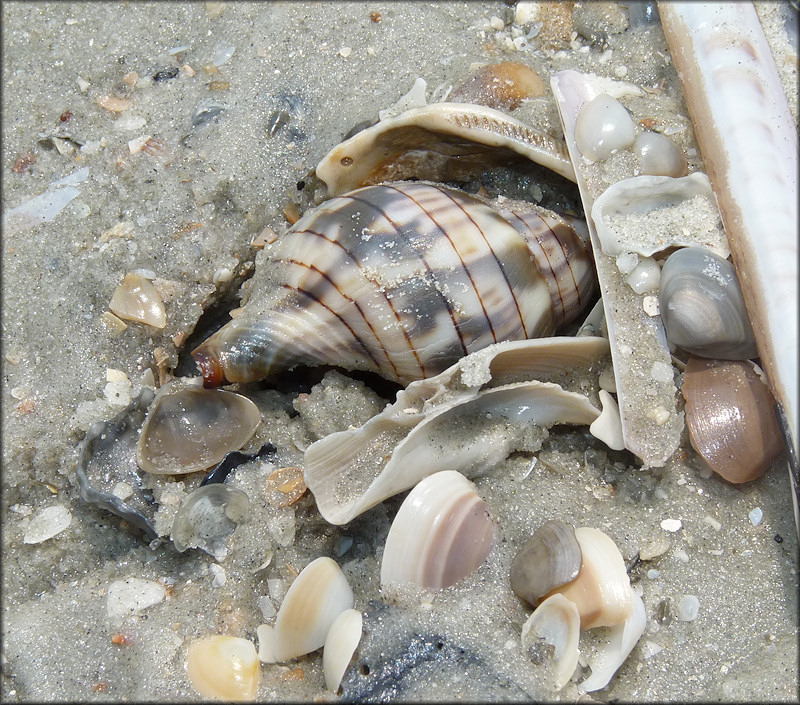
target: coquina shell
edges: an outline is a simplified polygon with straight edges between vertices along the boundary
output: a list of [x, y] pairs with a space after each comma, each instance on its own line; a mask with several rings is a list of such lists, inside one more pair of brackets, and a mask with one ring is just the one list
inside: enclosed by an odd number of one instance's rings
[[258, 380], [297, 365], [329, 364], [371, 371], [403, 384], [438, 374], [463, 356], [497, 342], [553, 335], [556, 326], [570, 322], [588, 301], [594, 284], [591, 260], [579, 235], [560, 217], [532, 206], [527, 211], [505, 208], [506, 218], [482, 201], [455, 190], [423, 182], [398, 182], [365, 187], [328, 201], [307, 214], [261, 254], [241, 314], [193, 351], [208, 386]]

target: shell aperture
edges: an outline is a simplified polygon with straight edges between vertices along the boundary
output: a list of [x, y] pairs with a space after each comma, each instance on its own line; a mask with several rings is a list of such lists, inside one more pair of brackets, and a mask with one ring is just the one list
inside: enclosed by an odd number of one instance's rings
[[459, 358], [495, 342], [553, 335], [556, 325], [569, 322], [588, 301], [593, 284], [591, 258], [575, 230], [553, 213], [537, 218], [514, 212], [525, 225], [520, 233], [511, 221], [483, 201], [455, 190], [423, 182], [398, 182], [365, 187], [327, 201], [306, 215], [261, 253], [240, 314], [192, 352], [202, 371], [206, 386], [259, 380], [297, 365], [329, 364], [374, 372], [401, 384], [440, 373]]

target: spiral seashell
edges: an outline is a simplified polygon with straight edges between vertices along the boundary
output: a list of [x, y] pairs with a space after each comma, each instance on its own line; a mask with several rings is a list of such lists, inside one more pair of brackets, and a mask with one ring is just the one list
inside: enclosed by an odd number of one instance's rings
[[509, 220], [478, 199], [439, 185], [401, 182], [366, 187], [328, 201], [307, 214], [261, 253], [242, 313], [193, 351], [208, 386], [257, 380], [297, 365], [329, 364], [375, 372], [402, 384], [437, 374], [462, 357], [495, 342], [552, 335], [557, 325], [569, 323], [588, 302], [594, 285], [591, 259], [576, 231], [560, 218], [531, 206], [527, 213], [517, 208], [508, 211]]
[[692, 247], [678, 250], [667, 259], [662, 270], [659, 296], [660, 312], [668, 340], [692, 354], [710, 358], [733, 359], [749, 359], [757, 356], [754, 334], [750, 324], [735, 269], [730, 262], [702, 248]]

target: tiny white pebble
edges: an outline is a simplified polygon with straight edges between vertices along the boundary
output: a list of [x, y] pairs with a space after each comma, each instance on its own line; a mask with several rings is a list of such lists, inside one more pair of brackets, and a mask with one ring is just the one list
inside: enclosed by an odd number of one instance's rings
[[515, 648], [517, 643], [513, 640], [510, 639], [505, 642], [504, 647], [507, 650], [511, 650]]
[[649, 641], [645, 641], [642, 646], [641, 652], [644, 659], [648, 659], [657, 654], [663, 650], [662, 646], [654, 642]]
[[682, 524], [681, 520], [677, 519], [666, 519], [661, 521], [660, 525], [663, 530], [671, 532], [677, 532], [682, 528]]
[[749, 520], [753, 526], [758, 526], [761, 522], [763, 518], [763, 510], [759, 507], [755, 507], [749, 514]]
[[492, 29], [497, 30], [501, 30], [506, 26], [502, 19], [496, 16], [492, 16], [490, 19], [490, 25]]
[[622, 65], [615, 68], [614, 72], [617, 77], [621, 78], [627, 75], [628, 70], [626, 66]]
[[352, 48], [350, 47], [344, 47], [339, 50], [339, 55], [345, 58], [349, 57], [350, 56], [352, 52]]
[[715, 531], [719, 531], [723, 525], [713, 517], [706, 515], [703, 520], [706, 524], [712, 527]]
[[684, 595], [681, 599], [679, 603], [676, 616], [679, 621], [684, 621], [688, 622], [696, 620], [699, 614], [700, 602], [697, 596], [693, 595]]
[[214, 577], [212, 581], [212, 587], [217, 588], [222, 586], [226, 583], [227, 577], [225, 571], [223, 567], [217, 564], [210, 564], [210, 570]]
[[652, 580], [653, 580], [657, 579], [660, 575], [660, 571], [656, 569], [650, 569], [647, 573], [647, 577]]
[[659, 315], [660, 311], [658, 298], [652, 295], [648, 295], [643, 297], [642, 305], [644, 312], [648, 315], [652, 317]]
[[674, 550], [673, 554], [676, 559], [684, 563], [689, 563], [689, 557], [685, 550], [679, 548]]

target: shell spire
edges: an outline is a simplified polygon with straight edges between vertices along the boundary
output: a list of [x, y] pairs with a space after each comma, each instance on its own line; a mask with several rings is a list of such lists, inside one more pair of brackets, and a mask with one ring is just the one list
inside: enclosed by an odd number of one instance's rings
[[526, 204], [524, 208], [505, 204], [501, 212], [482, 201], [455, 190], [423, 182], [398, 182], [365, 187], [329, 200], [308, 213], [261, 254], [240, 314], [192, 352], [203, 374], [206, 386], [260, 380], [295, 366], [325, 364], [370, 371], [402, 384], [436, 375], [463, 356], [497, 342], [547, 336], [576, 317], [588, 300], [594, 284], [591, 259], [578, 232], [559, 216]]

